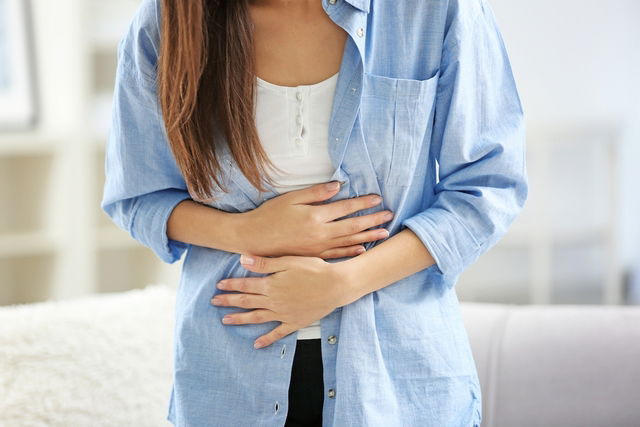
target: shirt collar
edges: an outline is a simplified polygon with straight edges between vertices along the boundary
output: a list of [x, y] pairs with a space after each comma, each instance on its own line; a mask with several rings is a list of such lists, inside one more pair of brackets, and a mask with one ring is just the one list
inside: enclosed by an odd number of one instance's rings
[[372, 0], [343, 0], [350, 4], [356, 8], [368, 13], [370, 10], [370, 1]]

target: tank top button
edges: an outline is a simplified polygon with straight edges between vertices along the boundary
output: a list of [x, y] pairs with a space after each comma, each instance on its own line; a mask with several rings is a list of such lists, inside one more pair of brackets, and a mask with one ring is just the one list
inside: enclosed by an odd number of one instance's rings
[[297, 93], [296, 91], [296, 96], [297, 100], [302, 100], [302, 94], [299, 90]]
[[297, 145], [301, 145], [303, 141], [304, 140], [300, 137], [296, 137], [295, 140], [295, 142]]

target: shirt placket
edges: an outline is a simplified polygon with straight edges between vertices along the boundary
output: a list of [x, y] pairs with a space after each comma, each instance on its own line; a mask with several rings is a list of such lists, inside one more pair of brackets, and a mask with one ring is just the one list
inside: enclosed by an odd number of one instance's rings
[[290, 109], [293, 108], [292, 114], [290, 114], [292, 133], [292, 151], [301, 156], [308, 154], [308, 144], [304, 137], [305, 135], [305, 127], [304, 118], [310, 93], [310, 88], [305, 86], [301, 86], [299, 87], [287, 87], [287, 101]]
[[[328, 151], [335, 169], [328, 181], [338, 180], [343, 184], [340, 190], [331, 198], [336, 200], [348, 198], [353, 194], [349, 176], [342, 167], [349, 139], [357, 116], [363, 79], [363, 74], [367, 12], [353, 7], [342, 0], [323, 0], [323, 7], [330, 18], [346, 31], [348, 35], [336, 85], [334, 102], [329, 122], [329, 132]], [[340, 398], [340, 391], [337, 385], [336, 368], [340, 326], [340, 313], [342, 306], [320, 319], [325, 404], [323, 408], [323, 425], [333, 425], [336, 399]], [[265, 357], [274, 357], [276, 365], [270, 371], [273, 381], [266, 382], [271, 386], [266, 391], [272, 398], [268, 411], [277, 419], [284, 420], [283, 403], [288, 401], [289, 381], [297, 340], [297, 332], [280, 340], [277, 347], [264, 351]], [[264, 201], [279, 194], [272, 185], [265, 183], [266, 192], [259, 193], [234, 164], [229, 152], [225, 151], [223, 158], [229, 165], [231, 179], [235, 181], [239, 188], [258, 206]], [[297, 144], [295, 138], [301, 138], [301, 144], [304, 145], [304, 109], [305, 87], [299, 94], [295, 92], [298, 88], [293, 88], [297, 114], [295, 119], [294, 148]], [[341, 259], [328, 259], [327, 262], [337, 262]]]
[[[349, 184], [349, 178], [342, 166], [351, 132], [357, 116], [363, 79], [364, 53], [367, 12], [359, 10], [341, 0], [324, 0], [323, 6], [330, 18], [347, 32], [348, 36], [345, 46], [345, 52], [335, 93], [338, 98], [334, 100], [329, 125], [329, 152], [332, 162], [336, 168], [331, 178]], [[323, 425], [332, 425], [335, 416], [336, 400], [341, 396], [336, 376], [337, 354], [342, 306], [320, 319], [321, 329], [321, 347], [323, 366], [324, 399], [323, 412]], [[337, 200], [352, 196], [351, 185], [344, 185], [333, 198]]]

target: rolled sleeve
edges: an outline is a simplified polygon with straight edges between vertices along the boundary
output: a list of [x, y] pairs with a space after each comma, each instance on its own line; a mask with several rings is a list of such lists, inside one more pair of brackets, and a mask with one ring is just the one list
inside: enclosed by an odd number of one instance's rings
[[120, 227], [129, 232], [132, 237], [144, 245], [152, 249], [161, 260], [168, 263], [173, 263], [180, 259], [189, 244], [168, 238], [167, 231], [167, 223], [173, 209], [182, 201], [191, 197], [183, 191], [171, 189], [167, 189], [107, 204], [104, 210]]
[[112, 107], [111, 122], [107, 138], [105, 164], [105, 182], [101, 207], [117, 226], [125, 230], [135, 239], [152, 250], [163, 262], [172, 263], [179, 259], [190, 244], [169, 239], [167, 235], [167, 221], [173, 210], [180, 202], [191, 197], [169, 146], [156, 94], [155, 75], [158, 42], [157, 21], [155, 2], [145, 0], [141, 5], [128, 30], [118, 47], [118, 61]]
[[525, 158], [525, 128], [524, 115], [506, 50], [492, 11], [485, 0], [452, 2], [443, 47], [430, 151], [430, 155], [436, 159], [439, 169], [439, 179], [435, 186], [434, 202], [424, 210], [404, 220], [401, 224], [415, 233], [432, 255], [441, 274], [456, 277], [503, 236], [524, 205], [528, 191]]

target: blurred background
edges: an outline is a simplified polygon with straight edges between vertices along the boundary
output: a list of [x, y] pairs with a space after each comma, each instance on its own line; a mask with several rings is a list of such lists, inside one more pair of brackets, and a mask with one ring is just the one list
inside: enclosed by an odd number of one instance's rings
[[[597, 1], [593, 0], [490, 0], [502, 30], [528, 120], [527, 161], [531, 192], [526, 206], [504, 239], [472, 265], [461, 277], [457, 287], [460, 300], [525, 304], [640, 304], [640, 193], [636, 186], [640, 181], [640, 82], [640, 2], [634, 0]], [[104, 150], [116, 64], [116, 47], [140, 1], [136, 0], [0, 0], [0, 306], [140, 288], [157, 281], [176, 287], [181, 262], [168, 266], [112, 223], [99, 207], [104, 179]]]

